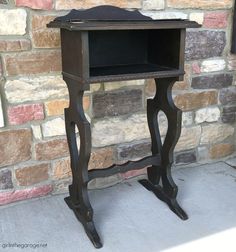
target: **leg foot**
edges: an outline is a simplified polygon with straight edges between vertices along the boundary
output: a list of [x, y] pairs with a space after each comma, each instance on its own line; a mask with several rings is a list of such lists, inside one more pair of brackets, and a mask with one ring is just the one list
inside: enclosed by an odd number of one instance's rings
[[167, 204], [172, 211], [180, 218], [183, 220], [187, 220], [188, 218], [187, 214], [185, 212], [179, 205], [176, 199], [176, 198], [169, 197], [163, 190], [161, 186], [157, 185], [158, 186], [153, 185], [152, 183], [147, 180], [143, 179], [144, 180], [139, 180], [139, 183], [143, 185], [144, 187], [150, 191], [152, 191], [156, 196], [158, 198]]
[[82, 224], [84, 228], [87, 235], [93, 244], [95, 248], [100, 248], [103, 246], [99, 236], [97, 232], [93, 221], [87, 221], [85, 217], [80, 213], [80, 206], [78, 205], [74, 205], [69, 196], [64, 199], [68, 206], [75, 214], [77, 218]]

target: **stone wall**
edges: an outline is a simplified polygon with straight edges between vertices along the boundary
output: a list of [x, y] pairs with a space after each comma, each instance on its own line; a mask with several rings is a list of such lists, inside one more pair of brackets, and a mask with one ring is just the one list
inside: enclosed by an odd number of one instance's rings
[[[203, 24], [201, 29], [188, 30], [186, 52], [186, 75], [184, 81], [176, 83], [174, 87], [174, 100], [177, 106], [183, 110], [182, 134], [176, 148], [175, 161], [177, 165], [211, 162], [234, 155], [235, 145], [236, 95], [235, 77], [236, 57], [229, 54], [233, 0], [198, 0], [194, 1], [184, 0], [51, 0], [0, 0], [0, 163], [0, 205], [23, 199], [64, 191], [70, 181], [69, 155], [65, 136], [63, 110], [68, 104], [67, 88], [60, 75], [61, 68], [59, 31], [52, 29], [46, 29], [45, 25], [56, 16], [63, 15], [71, 8], [85, 8], [103, 4], [109, 4], [131, 9], [139, 9], [154, 18], [188, 18]], [[109, 166], [114, 162], [121, 163], [129, 159], [137, 159], [150, 152], [150, 142], [145, 110], [147, 98], [153, 96], [155, 88], [152, 80], [141, 80], [124, 83], [95, 83], [84, 97], [84, 106], [87, 116], [91, 120], [93, 143], [93, 149], [89, 169]], [[144, 169], [138, 172], [130, 172], [92, 183], [91, 187], [96, 187], [116, 182], [146, 172]], [[164, 114], [159, 116], [162, 137], [164, 138], [166, 121]]]

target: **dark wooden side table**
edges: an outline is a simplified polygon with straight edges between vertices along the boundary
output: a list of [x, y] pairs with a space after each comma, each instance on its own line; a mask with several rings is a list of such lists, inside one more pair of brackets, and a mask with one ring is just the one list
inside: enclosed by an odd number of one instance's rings
[[[200, 27], [197, 23], [185, 20], [153, 20], [137, 11], [129, 11], [111, 6], [101, 6], [86, 10], [72, 10], [68, 15], [60, 17], [49, 23], [48, 27], [61, 29], [62, 63], [63, 77], [68, 87], [70, 99], [70, 105], [65, 110], [66, 131], [70, 152], [73, 181], [69, 188], [70, 196], [64, 199], [83, 226], [88, 236], [96, 248], [103, 247], [93, 221], [93, 210], [89, 200], [87, 186], [89, 181], [95, 178], [102, 177], [137, 169], [148, 167], [148, 180], [141, 180], [140, 183], [168, 205], [171, 210], [184, 220], [188, 218], [186, 214], [178, 204], [176, 198], [178, 189], [171, 176], [171, 168], [173, 161], [173, 151], [181, 132], [181, 111], [173, 104], [171, 89], [175, 81], [182, 80], [184, 73], [184, 61], [186, 28], [193, 28]], [[85, 116], [82, 104], [83, 95], [85, 90], [89, 90], [93, 83], [140, 79], [155, 78], [157, 89], [155, 97], [147, 100], [147, 115], [152, 143], [152, 155], [137, 161], [130, 161], [122, 165], [113, 165], [106, 169], [96, 169], [88, 171], [88, 164], [91, 152], [91, 132], [90, 125]], [[168, 128], [165, 140], [162, 145], [157, 118], [159, 111], [163, 111], [168, 119]], [[75, 127], [78, 127], [80, 138], [80, 150], [77, 149]]]

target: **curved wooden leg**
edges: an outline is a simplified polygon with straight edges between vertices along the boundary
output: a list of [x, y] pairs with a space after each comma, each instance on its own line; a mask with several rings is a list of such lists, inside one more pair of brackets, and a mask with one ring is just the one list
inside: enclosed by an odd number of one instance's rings
[[[79, 89], [79, 84], [72, 80], [66, 79], [67, 84], [70, 96], [70, 104], [69, 108], [65, 109], [65, 120], [67, 137], [69, 148], [71, 160], [72, 178], [72, 183], [69, 187], [70, 196], [64, 199], [67, 204], [74, 212], [78, 220], [82, 223], [87, 234], [90, 239], [96, 248], [101, 248], [102, 244], [98, 234], [95, 227], [93, 220], [93, 210], [90, 203], [88, 195], [88, 191], [87, 187], [89, 179], [88, 178], [88, 163], [90, 158], [91, 150], [91, 133], [90, 124], [87, 120], [85, 116], [82, 104], [83, 95], [84, 91]], [[75, 127], [78, 127], [80, 138], [80, 148], [78, 152]]]
[[[161, 153], [162, 143], [161, 144], [161, 139], [158, 122], [157, 117], [160, 110], [156, 104], [156, 100], [154, 99], [148, 99], [147, 102], [147, 116], [148, 124], [150, 132], [152, 145], [151, 147], [152, 153], [153, 155]], [[160, 181], [161, 175], [161, 170], [159, 166], [151, 166], [150, 168], [149, 166], [147, 170], [148, 174], [148, 178], [151, 183], [155, 185], [158, 185]]]
[[[159, 167], [153, 166], [148, 168], [148, 180], [141, 180], [140, 183], [149, 190], [154, 192], [154, 193], [158, 198], [167, 203], [171, 210], [177, 214], [180, 218], [184, 220], [188, 219], [187, 215], [184, 211], [179, 205], [176, 199], [177, 195], [178, 189], [176, 185], [173, 180], [171, 173], [171, 167], [173, 163], [173, 152], [177, 142], [180, 136], [181, 131], [181, 127], [182, 113], [173, 103], [171, 90], [173, 85], [177, 79], [175, 78], [167, 78], [163, 79], [155, 79], [157, 88], [156, 95], [153, 99], [148, 99], [147, 110], [148, 122], [151, 135], [152, 143], [152, 154], [154, 155], [160, 153], [161, 155], [161, 161], [162, 165]], [[168, 122], [168, 128], [165, 139], [164, 144], [161, 143], [161, 139], [159, 130], [159, 126], [157, 120], [157, 115], [160, 110], [164, 112], [167, 118]], [[160, 181], [162, 182], [162, 186], [160, 186]]]

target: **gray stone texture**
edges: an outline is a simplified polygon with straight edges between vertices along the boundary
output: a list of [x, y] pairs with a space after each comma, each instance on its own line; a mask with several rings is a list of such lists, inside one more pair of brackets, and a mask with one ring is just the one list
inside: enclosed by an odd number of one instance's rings
[[6, 0], [0, 0], [0, 4], [8, 4], [8, 1]]
[[142, 91], [139, 89], [136, 89], [132, 90], [125, 90], [113, 92], [101, 93], [94, 94], [93, 99], [93, 108], [94, 118], [98, 118], [106, 116], [114, 116], [121, 115], [129, 113], [133, 113], [141, 110], [142, 108]]
[[223, 31], [212, 31], [206, 30], [208, 31], [193, 31], [187, 32], [186, 39], [186, 60], [192, 60], [203, 59], [212, 57], [221, 56], [226, 44], [226, 39], [225, 32]]
[[224, 107], [222, 112], [222, 116], [221, 118], [223, 123], [234, 123], [236, 120], [236, 108], [235, 106], [233, 107]]
[[118, 154], [118, 159], [122, 160], [123, 159], [131, 159], [140, 158], [145, 156], [151, 154], [151, 142], [149, 141], [142, 141], [144, 142], [140, 142], [125, 144], [121, 144], [123, 145], [118, 146], [117, 150]]
[[9, 170], [4, 170], [0, 171], [0, 190], [9, 189], [13, 188], [12, 177], [11, 171]]
[[190, 151], [183, 153], [177, 153], [175, 156], [175, 163], [178, 164], [188, 164], [196, 162], [197, 158], [196, 157], [196, 153], [193, 149], [192, 151]]
[[192, 84], [191, 86], [196, 89], [209, 89], [213, 88], [218, 89], [227, 87], [232, 85], [233, 79], [233, 75], [229, 74], [216, 74], [218, 75], [200, 76], [199, 76], [192, 78]]
[[235, 86], [231, 86], [233, 87], [223, 88], [220, 92], [219, 99], [222, 104], [225, 105], [236, 105], [236, 88]]

